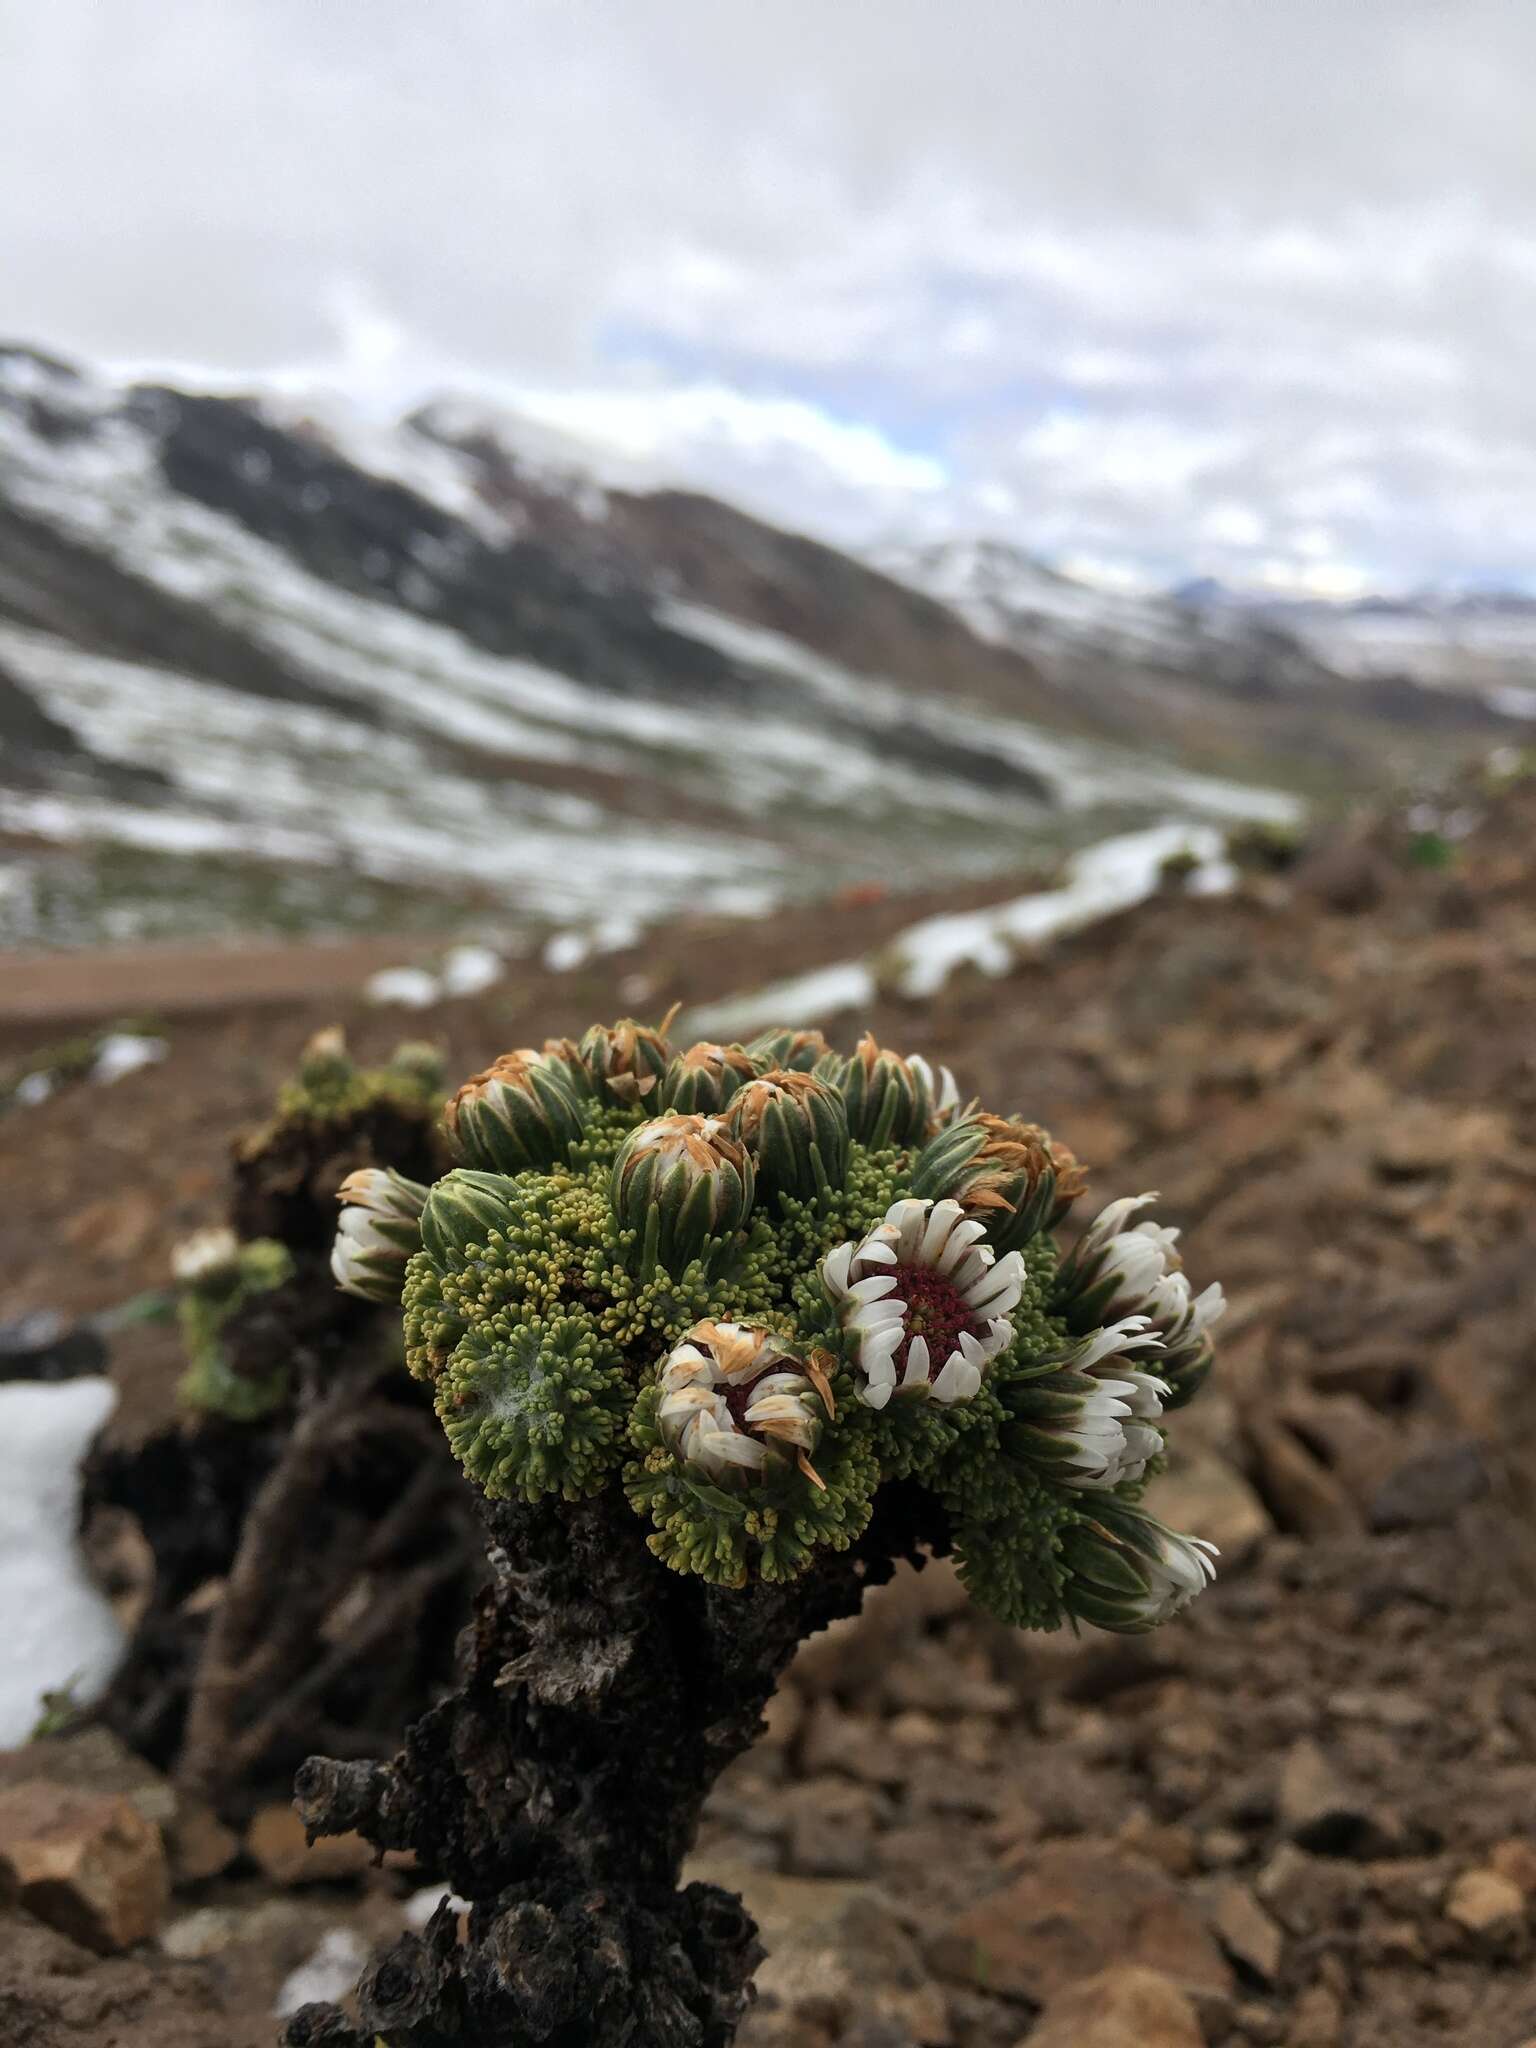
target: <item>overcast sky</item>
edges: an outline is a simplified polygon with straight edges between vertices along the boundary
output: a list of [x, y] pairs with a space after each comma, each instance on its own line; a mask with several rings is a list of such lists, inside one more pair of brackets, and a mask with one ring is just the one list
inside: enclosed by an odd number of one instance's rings
[[1536, 578], [1536, 3], [1459, 0], [435, 0], [0, 0], [0, 332], [102, 360], [317, 377], [380, 409], [468, 387], [608, 441], [791, 523], [846, 540], [984, 532], [1017, 540], [1073, 568], [1160, 581], [1195, 573], [1345, 593], [1366, 586]]

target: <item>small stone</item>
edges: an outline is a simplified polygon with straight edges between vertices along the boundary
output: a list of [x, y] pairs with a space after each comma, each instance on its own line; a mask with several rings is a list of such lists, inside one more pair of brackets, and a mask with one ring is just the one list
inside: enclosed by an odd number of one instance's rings
[[1441, 1445], [1408, 1461], [1391, 1474], [1375, 1492], [1368, 1509], [1369, 1526], [1377, 1533], [1433, 1527], [1451, 1521], [1461, 1509], [1487, 1492], [1491, 1481], [1482, 1452], [1476, 1443], [1469, 1440]]
[[945, 1726], [930, 1714], [913, 1709], [895, 1715], [886, 1725], [886, 1739], [898, 1747], [908, 1749], [927, 1749], [945, 1745], [948, 1739]]
[[1204, 2035], [1194, 2005], [1172, 1980], [1154, 1969], [1134, 1965], [1114, 1967], [1066, 1987], [1050, 1999], [1039, 2021], [1020, 2048], [1203, 2048]]
[[1247, 1860], [1250, 1845], [1247, 1838], [1235, 1829], [1222, 1827], [1209, 1830], [1199, 1836], [1197, 1842], [1197, 1857], [1201, 1866], [1210, 1871], [1227, 1868]]
[[1517, 1885], [1528, 1899], [1536, 1898], [1536, 1843], [1524, 1835], [1504, 1839], [1495, 1845], [1488, 1856], [1488, 1867]]
[[1121, 1964], [1144, 1964], [1171, 1977], [1189, 1997], [1208, 1992], [1226, 1999], [1231, 1992], [1231, 1972], [1198, 1913], [1174, 1883], [1141, 1858], [1102, 1842], [1042, 1844], [1011, 1884], [960, 1915], [935, 1937], [929, 1958], [939, 1975], [999, 1995], [1044, 2003], [1073, 1982]]
[[1172, 1528], [1193, 1531], [1216, 1545], [1228, 1572], [1274, 1529], [1273, 1519], [1252, 1486], [1225, 1456], [1201, 1444], [1179, 1451], [1167, 1471], [1152, 1480], [1144, 1502], [1150, 1512]]
[[1222, 1882], [1212, 1898], [1211, 1926], [1227, 1955], [1263, 1987], [1273, 1986], [1280, 1973], [1284, 1942], [1282, 1932], [1248, 1887], [1229, 1879]]
[[872, 1834], [879, 1819], [889, 1816], [890, 1803], [881, 1792], [833, 1776], [799, 1783], [780, 1793], [776, 1806], [786, 1825], [785, 1869], [801, 1877], [832, 1878], [863, 1876], [869, 1868]]
[[1481, 1867], [1467, 1870], [1454, 1880], [1444, 1901], [1444, 1915], [1468, 1935], [1479, 1950], [1492, 1955], [1513, 1955], [1524, 1948], [1528, 1932], [1525, 1895], [1518, 1884], [1493, 1869]]
[[1281, 1528], [1309, 1538], [1351, 1532], [1359, 1528], [1359, 1512], [1337, 1478], [1283, 1425], [1269, 1417], [1253, 1417], [1247, 1425], [1263, 1491]]
[[202, 1883], [223, 1873], [235, 1859], [241, 1848], [240, 1836], [220, 1821], [211, 1807], [201, 1800], [186, 1798], [180, 1802], [168, 1835], [168, 1845], [173, 1883], [178, 1887]]
[[805, 1695], [786, 1684], [781, 1684], [766, 1703], [763, 1711], [764, 1729], [758, 1745], [767, 1751], [783, 1751], [791, 1746], [803, 1723], [805, 1712]]
[[1316, 1854], [1364, 1859], [1401, 1853], [1405, 1845], [1405, 1831], [1393, 1815], [1372, 1808], [1345, 1787], [1327, 1756], [1315, 1741], [1304, 1737], [1293, 1743], [1281, 1766], [1277, 1799], [1278, 1815], [1294, 1843]]
[[155, 1933], [169, 1898], [169, 1879], [160, 1831], [126, 1797], [74, 1790], [41, 1780], [0, 1790], [0, 1898], [15, 1900], [49, 1926], [103, 1954], [121, 1950]]
[[1327, 1703], [1330, 1712], [1339, 1719], [1401, 1730], [1427, 1725], [1434, 1717], [1433, 1709], [1425, 1700], [1398, 1690], [1345, 1689], [1331, 1694]]
[[1284, 2038], [1284, 2048], [1337, 2048], [1342, 2038], [1343, 2016], [1341, 2003], [1336, 1993], [1327, 1985], [1317, 1984], [1308, 1989], [1297, 2001], [1290, 2027]]
[[1197, 1843], [1193, 1832], [1180, 1824], [1157, 1824], [1145, 1809], [1140, 1809], [1129, 1817], [1119, 1831], [1117, 1839], [1121, 1846], [1147, 1858], [1171, 1877], [1182, 1878], [1193, 1875], [1198, 1867]]
[[259, 1810], [248, 1827], [244, 1846], [271, 1882], [286, 1888], [318, 1883], [343, 1881], [355, 1878], [372, 1865], [375, 1859], [373, 1847], [356, 1832], [318, 1838], [312, 1847], [307, 1842], [304, 1822], [290, 1804], [272, 1804]]
[[848, 1713], [830, 1698], [822, 1697], [811, 1701], [801, 1732], [799, 1759], [801, 1771], [809, 1778], [834, 1770], [868, 1785], [894, 1787], [902, 1782], [907, 1765], [884, 1738], [882, 1723], [870, 1717]]

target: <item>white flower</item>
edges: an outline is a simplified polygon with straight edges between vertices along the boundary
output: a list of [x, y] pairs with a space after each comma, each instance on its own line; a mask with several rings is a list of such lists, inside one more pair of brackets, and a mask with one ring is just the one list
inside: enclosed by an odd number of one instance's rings
[[671, 1350], [661, 1369], [657, 1423], [665, 1442], [679, 1458], [718, 1481], [763, 1471], [778, 1447], [793, 1452], [802, 1472], [818, 1486], [822, 1483], [808, 1462], [825, 1420], [833, 1413], [833, 1398], [824, 1373], [814, 1358], [803, 1358], [775, 1334], [729, 1322], [701, 1322]]
[[171, 1267], [174, 1278], [183, 1285], [195, 1286], [220, 1273], [233, 1271], [238, 1260], [239, 1240], [235, 1232], [227, 1226], [209, 1226], [194, 1232], [175, 1246], [171, 1255]]
[[1146, 1592], [1137, 1603], [1146, 1624], [1153, 1627], [1175, 1616], [1211, 1583], [1216, 1576], [1214, 1560], [1220, 1553], [1215, 1545], [1204, 1539], [1180, 1534], [1149, 1518], [1144, 1519], [1149, 1540], [1140, 1553], [1140, 1562], [1148, 1583]]
[[882, 1222], [860, 1242], [837, 1245], [822, 1261], [822, 1278], [846, 1328], [857, 1336], [862, 1399], [872, 1408], [884, 1408], [894, 1391], [929, 1396], [946, 1404], [975, 1398], [989, 1362], [1013, 1340], [1010, 1313], [1021, 1298], [1026, 1270], [1017, 1249], [999, 1260], [984, 1239], [985, 1225], [966, 1217], [958, 1201], [904, 1198], [891, 1206]]
[[331, 1269], [340, 1290], [369, 1301], [398, 1302], [403, 1288], [405, 1268], [410, 1256], [422, 1246], [420, 1220], [428, 1190], [389, 1169], [370, 1168], [351, 1173], [337, 1192], [342, 1204], [331, 1257]]

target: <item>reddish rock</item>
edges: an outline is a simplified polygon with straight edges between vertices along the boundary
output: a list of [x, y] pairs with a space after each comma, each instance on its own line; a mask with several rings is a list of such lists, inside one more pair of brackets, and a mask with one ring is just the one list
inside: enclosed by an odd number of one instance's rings
[[247, 1831], [245, 1847], [271, 1882], [286, 1887], [355, 1879], [375, 1861], [374, 1851], [360, 1834], [350, 1833], [318, 1839], [312, 1847], [307, 1842], [303, 1821], [290, 1804], [274, 1804], [258, 1810]]
[[19, 1903], [50, 1926], [102, 1954], [120, 1951], [153, 1934], [160, 1924], [170, 1893], [167, 1866], [160, 1830], [122, 1796], [79, 1791], [41, 1780], [0, 1790], [0, 1897]]
[[1158, 1971], [1137, 1966], [1118, 1966], [1070, 1986], [1050, 2000], [1039, 2022], [1019, 2048], [1203, 2048], [1204, 2036], [1194, 2005], [1172, 1980]]
[[996, 1994], [1045, 2003], [1067, 1987], [1124, 1963], [1157, 1969], [1190, 1994], [1230, 1995], [1233, 1975], [1199, 1913], [1172, 1882], [1147, 1861], [1102, 1843], [1055, 1843], [1040, 1847], [1010, 1885], [954, 1919], [934, 1941], [930, 1959], [941, 1974]]

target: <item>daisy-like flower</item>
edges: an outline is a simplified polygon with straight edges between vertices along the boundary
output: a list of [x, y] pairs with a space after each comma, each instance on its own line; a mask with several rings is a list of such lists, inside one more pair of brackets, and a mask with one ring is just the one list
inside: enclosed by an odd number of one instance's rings
[[755, 1175], [752, 1157], [721, 1117], [672, 1113], [657, 1117], [633, 1129], [619, 1150], [611, 1173], [611, 1202], [621, 1224], [636, 1231], [647, 1260], [656, 1259], [675, 1273], [704, 1251], [707, 1239], [728, 1237], [742, 1226], [754, 1203]]
[[678, 1459], [716, 1481], [745, 1480], [764, 1473], [775, 1459], [791, 1459], [816, 1487], [824, 1486], [809, 1460], [825, 1423], [835, 1412], [827, 1376], [814, 1355], [804, 1356], [772, 1332], [728, 1322], [705, 1321], [694, 1326], [669, 1354], [661, 1369], [657, 1423], [664, 1441]]
[[400, 1301], [408, 1259], [422, 1246], [421, 1216], [430, 1191], [390, 1169], [368, 1168], [351, 1173], [338, 1188], [337, 1198], [342, 1204], [330, 1265], [340, 1290], [374, 1302], [393, 1303]]
[[862, 1399], [872, 1408], [884, 1408], [894, 1392], [931, 1397], [946, 1404], [974, 1399], [988, 1364], [1013, 1340], [1010, 1315], [1021, 1297], [1025, 1273], [1022, 1255], [1014, 1250], [1000, 1260], [983, 1240], [984, 1225], [966, 1217], [957, 1201], [904, 1198], [891, 1206], [882, 1222], [861, 1241], [840, 1244], [822, 1262], [822, 1279], [846, 1329], [857, 1336]]
[[1065, 1596], [1071, 1612], [1101, 1627], [1124, 1633], [1142, 1633], [1175, 1616], [1214, 1580], [1217, 1549], [1210, 1542], [1173, 1531], [1139, 1508], [1108, 1501], [1094, 1509], [1093, 1519], [1067, 1532], [1061, 1554], [1070, 1574]]
[[1145, 1316], [1131, 1316], [1080, 1341], [1057, 1369], [1009, 1390], [1004, 1401], [1017, 1426], [1010, 1436], [1013, 1448], [1048, 1465], [1058, 1482], [1086, 1489], [1109, 1490], [1139, 1480], [1164, 1443], [1156, 1425], [1169, 1391], [1163, 1379], [1126, 1362], [1126, 1354], [1158, 1349], [1158, 1341]]

